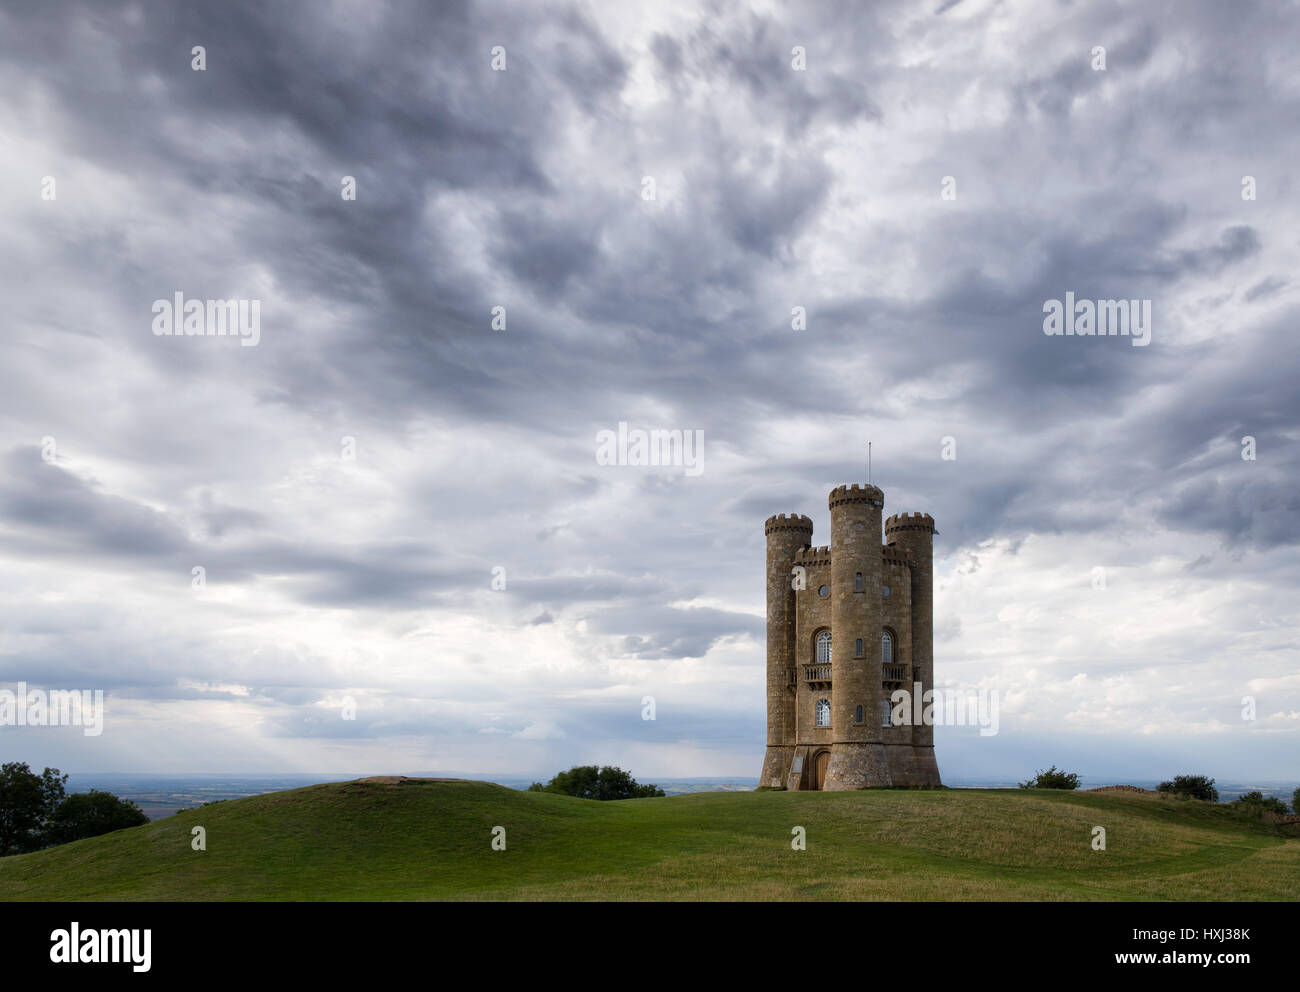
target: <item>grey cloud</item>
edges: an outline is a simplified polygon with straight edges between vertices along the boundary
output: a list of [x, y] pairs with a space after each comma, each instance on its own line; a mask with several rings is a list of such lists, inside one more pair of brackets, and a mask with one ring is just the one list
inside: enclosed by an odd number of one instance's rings
[[[15, 4], [0, 11], [0, 83], [10, 100], [17, 176], [60, 175], [58, 203], [16, 200], [0, 262], [12, 278], [13, 344], [0, 375], [6, 406], [0, 544], [21, 610], [10, 618], [23, 641], [0, 659], [0, 676], [108, 680], [140, 702], [220, 697], [178, 681], [248, 686], [271, 734], [309, 739], [421, 736], [435, 712], [417, 705], [343, 727], [311, 707], [346, 681], [300, 630], [337, 623], [338, 653], [387, 635], [394, 653], [430, 636], [429, 674], [449, 651], [479, 672], [500, 662], [488, 632], [572, 653], [582, 675], [556, 681], [490, 719], [504, 741], [542, 718], [568, 736], [554, 748], [650, 735], [570, 701], [621, 662], [663, 672], [684, 658], [724, 684], [717, 656], [736, 643], [761, 643], [762, 522], [771, 512], [808, 512], [825, 538], [827, 490], [863, 478], [868, 438], [888, 509], [933, 511], [947, 568], [988, 540], [1019, 548], [1053, 536], [1120, 546], [1157, 534], [1175, 561], [1210, 555], [1273, 589], [1296, 580], [1279, 560], [1299, 534], [1295, 306], [1288, 296], [1297, 105], [1286, 12], [1261, 4], [1078, 5], [1049, 12], [810, 4], [765, 13], [716, 5], [648, 30], [616, 7], [386, 3], [343, 14], [308, 5]], [[176, 292], [263, 294], [263, 343], [251, 350], [149, 334], [150, 301]], [[1043, 336], [1042, 303], [1070, 291], [1087, 298], [1152, 298], [1157, 319], [1152, 345]], [[705, 475], [595, 465], [594, 432], [626, 422], [706, 431]], [[711, 716], [703, 701], [672, 733], [749, 748], [762, 720]], [[190, 613], [189, 568], [200, 562], [221, 594], [207, 614]], [[231, 643], [273, 601], [285, 612], [284, 631]], [[48, 432], [82, 456], [47, 466], [30, 443]], [[944, 645], [969, 652], [977, 618], [945, 620]], [[337, 439], [355, 434], [363, 454], [346, 474], [337, 467]], [[1035, 57], [1004, 58], [1006, 20]], [[642, 202], [640, 177], [654, 172], [664, 198]], [[939, 178], [958, 176], [959, 200], [938, 200]], [[1108, 46], [1106, 74], [1087, 66], [1093, 44]], [[1239, 200], [1244, 174], [1258, 177], [1260, 201]], [[208, 71], [189, 70], [191, 45], [207, 46]], [[508, 72], [489, 69], [493, 44], [507, 46]], [[1258, 438], [1258, 461], [1238, 457], [1243, 434]], [[792, 305], [808, 307], [808, 330], [790, 330]], [[808, 72], [790, 70], [793, 45], [808, 48]], [[358, 178], [358, 200], [339, 199], [341, 176]], [[509, 330], [488, 329], [496, 304], [508, 307]], [[507, 591], [488, 590], [494, 565], [508, 568]], [[939, 459], [943, 436], [957, 437], [957, 461]], [[192, 632], [154, 630], [174, 613]]]
[[90, 556], [98, 553], [142, 559], [179, 554], [191, 546], [182, 531], [165, 514], [123, 498], [107, 494], [53, 462], [43, 462], [39, 448], [20, 447], [11, 450], [4, 459], [4, 479], [0, 487], [0, 521], [7, 522], [12, 530], [0, 540], [17, 553]]

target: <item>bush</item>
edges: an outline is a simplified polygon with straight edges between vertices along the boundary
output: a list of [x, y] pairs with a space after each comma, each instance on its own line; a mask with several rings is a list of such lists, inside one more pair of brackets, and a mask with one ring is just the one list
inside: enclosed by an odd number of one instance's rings
[[1019, 787], [1023, 789], [1051, 789], [1076, 790], [1080, 784], [1079, 775], [1075, 773], [1067, 773], [1053, 765], [1049, 769], [1037, 771], [1034, 777], [1027, 781], [1019, 783]]
[[527, 791], [556, 793], [601, 801], [651, 797], [662, 797], [666, 794], [653, 784], [643, 785], [636, 782], [628, 772], [613, 766], [598, 767], [594, 766], [576, 766], [564, 772], [559, 773], [546, 785], [536, 781], [530, 785]]
[[1281, 816], [1287, 815], [1288, 811], [1286, 804], [1281, 800], [1272, 796], [1264, 796], [1260, 791], [1253, 791], [1244, 794], [1230, 804], [1235, 810], [1253, 818], [1265, 819], [1267, 814], [1273, 814]]
[[48, 843], [59, 844], [103, 834], [128, 827], [142, 825], [148, 822], [148, 818], [133, 801], [121, 799], [105, 791], [91, 790], [86, 793], [77, 793], [67, 796], [56, 808], [47, 825], [46, 834]]
[[1162, 782], [1158, 787], [1158, 792], [1167, 793], [1213, 802], [1218, 802], [1219, 794], [1216, 788], [1214, 779], [1203, 776], [1180, 775], [1175, 777], [1170, 781]]

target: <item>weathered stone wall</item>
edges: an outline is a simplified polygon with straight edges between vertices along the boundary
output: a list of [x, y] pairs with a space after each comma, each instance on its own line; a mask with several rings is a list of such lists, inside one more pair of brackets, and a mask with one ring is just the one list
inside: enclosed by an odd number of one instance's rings
[[[832, 578], [829, 546], [810, 547], [795, 555], [795, 564], [805, 568], [806, 588], [796, 594], [796, 625], [795, 674], [797, 687], [795, 710], [795, 744], [831, 744], [833, 727], [816, 727], [816, 704], [819, 699], [831, 697], [830, 686], [806, 679], [807, 670], [816, 664], [816, 642], [818, 634], [832, 628], [832, 600], [830, 596], [823, 597], [818, 593], [823, 586], [829, 589]], [[832, 659], [836, 648], [832, 631]]]
[[[880, 645], [877, 646], [873, 669], [876, 674], [879, 693], [875, 724], [881, 728], [874, 738], [884, 743], [912, 745], [914, 738], [914, 726], [884, 727], [881, 712], [881, 703], [891, 700], [892, 691], [904, 689], [911, 694], [913, 684], [915, 648], [912, 624], [911, 569], [910, 562], [893, 549], [886, 547], [881, 554], [885, 564], [882, 588], [882, 607], [886, 625], [895, 636], [893, 667], [903, 667], [903, 680], [887, 680]], [[883, 585], [889, 585], [890, 593], [888, 597], [883, 596]]]

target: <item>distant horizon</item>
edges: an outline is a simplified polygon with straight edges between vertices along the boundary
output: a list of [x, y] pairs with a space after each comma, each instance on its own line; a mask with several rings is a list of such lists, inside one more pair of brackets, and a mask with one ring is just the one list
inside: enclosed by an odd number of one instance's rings
[[[378, 771], [358, 773], [306, 772], [267, 773], [213, 772], [75, 772], [59, 769], [63, 773], [81, 778], [124, 778], [194, 779], [219, 778], [253, 781], [297, 779], [321, 779], [344, 781], [389, 775], [412, 778], [462, 778], [474, 780], [546, 781], [554, 774], [486, 773], [451, 770], [421, 771]], [[758, 783], [758, 776], [717, 775], [692, 776], [640, 774], [634, 772], [633, 777], [642, 782], [717, 782]], [[1103, 781], [1117, 785], [1159, 782], [1171, 779], [1174, 774], [1196, 774], [1193, 770], [1161, 776], [1120, 777], [1079, 773], [1081, 783]], [[1254, 782], [1276, 788], [1300, 786], [1300, 779], [1236, 778], [1209, 776], [1216, 781], [1236, 785]], [[999, 782], [1020, 782], [1021, 777], [995, 776], [947, 776], [944, 783]]]
[[[68, 788], [72, 793], [100, 789], [137, 803], [151, 820], [172, 815], [180, 810], [196, 808], [210, 802], [238, 800], [264, 794], [323, 785], [333, 785], [391, 774], [416, 779], [450, 779], [498, 785], [522, 792], [534, 782], [549, 780], [549, 775], [488, 774], [452, 771], [374, 772], [364, 775], [315, 773], [262, 774], [212, 773], [177, 774], [161, 773], [69, 773]], [[691, 776], [685, 777], [642, 775], [635, 776], [640, 783], [657, 785], [669, 798], [708, 792], [746, 792], [759, 787], [758, 776]], [[1231, 802], [1246, 792], [1258, 791], [1292, 804], [1296, 783], [1256, 779], [1242, 781], [1224, 778], [1215, 780], [1221, 802]], [[945, 783], [947, 788], [958, 790], [970, 789], [1017, 790], [1022, 779], [999, 777], [952, 777]], [[1079, 792], [1119, 785], [1154, 790], [1163, 779], [1099, 777], [1080, 774]]]

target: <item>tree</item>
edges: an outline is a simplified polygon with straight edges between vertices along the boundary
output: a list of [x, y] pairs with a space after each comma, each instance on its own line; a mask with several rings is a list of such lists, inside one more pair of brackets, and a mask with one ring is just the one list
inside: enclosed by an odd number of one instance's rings
[[65, 795], [64, 785], [68, 777], [55, 769], [47, 768], [38, 776], [26, 763], [8, 762], [0, 766], [0, 857], [37, 850], [46, 844], [45, 833], [48, 822]]
[[555, 793], [602, 801], [652, 797], [662, 797], [666, 794], [654, 784], [642, 785], [636, 782], [629, 773], [615, 766], [598, 767], [593, 766], [575, 766], [554, 776], [548, 784], [533, 782], [527, 791]]
[[1292, 811], [1296, 814], [1300, 814], [1300, 787], [1297, 787], [1292, 798]]
[[1034, 777], [1025, 782], [1018, 783], [1021, 789], [1031, 789], [1035, 788], [1073, 790], [1077, 789], [1080, 783], [1080, 776], [1076, 773], [1067, 773], [1053, 765], [1047, 770], [1037, 771]]
[[1281, 800], [1272, 796], [1264, 796], [1260, 791], [1251, 791], [1242, 795], [1231, 804], [1238, 811], [1257, 818], [1263, 819], [1266, 814], [1287, 815], [1288, 810], [1286, 804]]
[[47, 843], [61, 844], [147, 823], [148, 818], [133, 801], [121, 799], [106, 791], [92, 790], [88, 792], [69, 795], [58, 805], [51, 817], [46, 829]]
[[1218, 802], [1219, 794], [1215, 786], [1215, 779], [1203, 776], [1177, 775], [1170, 781], [1162, 782], [1158, 787], [1157, 791], [1163, 793], [1171, 793], [1176, 795], [1199, 799], [1211, 802]]

